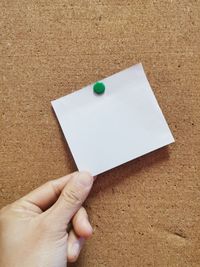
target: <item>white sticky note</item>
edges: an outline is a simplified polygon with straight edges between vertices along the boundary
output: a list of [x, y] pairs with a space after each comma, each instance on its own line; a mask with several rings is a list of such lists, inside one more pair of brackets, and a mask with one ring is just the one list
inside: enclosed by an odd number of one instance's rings
[[97, 175], [152, 151], [174, 142], [174, 139], [150, 86], [143, 69], [142, 64], [138, 64], [104, 79], [100, 81], [105, 84], [106, 89], [104, 94], [98, 95], [93, 92], [93, 84], [87, 86], [82, 89], [53, 101], [52, 105], [56, 114], [75, 161], [79, 170], [84, 170], [89, 171], [92, 175]]

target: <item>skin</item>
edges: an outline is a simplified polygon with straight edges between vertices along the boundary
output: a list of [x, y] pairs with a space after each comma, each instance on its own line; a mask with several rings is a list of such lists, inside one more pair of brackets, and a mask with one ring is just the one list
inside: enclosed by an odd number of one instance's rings
[[[27, 195], [7, 206], [3, 208], [0, 212], [0, 267], [65, 267], [67, 263], [76, 261], [78, 257], [85, 240], [92, 235], [92, 228], [89, 222], [87, 212], [82, 206], [92, 187], [94, 179], [88, 172], [76, 172], [55, 180], [50, 181], [31, 192]], [[71, 230], [67, 231], [71, 223], [72, 225]]]

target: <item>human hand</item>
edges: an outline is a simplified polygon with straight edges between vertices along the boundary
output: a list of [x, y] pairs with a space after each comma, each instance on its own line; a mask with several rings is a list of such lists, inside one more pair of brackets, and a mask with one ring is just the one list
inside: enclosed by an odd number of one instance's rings
[[[85, 239], [92, 235], [92, 228], [88, 220], [88, 216], [82, 205], [88, 194], [93, 184], [93, 177], [86, 172], [76, 172], [58, 179], [50, 181], [13, 203], [3, 208], [0, 212], [0, 267], [65, 267], [68, 261], [72, 262], [76, 260], [79, 254]], [[67, 229], [71, 220], [73, 227], [68, 234]]]

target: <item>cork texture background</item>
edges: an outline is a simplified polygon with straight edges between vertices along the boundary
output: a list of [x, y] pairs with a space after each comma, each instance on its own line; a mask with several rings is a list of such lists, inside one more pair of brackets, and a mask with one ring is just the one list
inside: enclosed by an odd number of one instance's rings
[[80, 0], [76, 1], [54, 0], [29, 1], [21, 0], [0, 0], [0, 6], [0, 146], [0, 201], [2, 206], [15, 200], [46, 181], [73, 172], [76, 167], [51, 107], [50, 101], [139, 62], [143, 63], [148, 78], [176, 140], [176, 143], [123, 165], [99, 176], [85, 205], [89, 213], [94, 229], [94, 235], [87, 243], [77, 263], [71, 266], [101, 267], [105, 266], [166, 267], [200, 267], [200, 112], [200, 0], [166, 0], [162, 1], [150, 0], [131, 1], [125, 0]]

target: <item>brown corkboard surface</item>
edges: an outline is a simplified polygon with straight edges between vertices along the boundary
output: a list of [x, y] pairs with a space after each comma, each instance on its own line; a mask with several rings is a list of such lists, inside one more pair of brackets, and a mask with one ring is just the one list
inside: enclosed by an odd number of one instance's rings
[[0, 192], [1, 206], [11, 202], [48, 180], [62, 176], [75, 170], [75, 165], [52, 110], [50, 101], [136, 63], [142, 62], [160, 105], [164, 113], [176, 140], [175, 144], [140, 158], [101, 175], [95, 183], [93, 190], [86, 204], [95, 231], [92, 239], [88, 241], [76, 266], [98, 267], [109, 266], [144, 266], [196, 267], [200, 266], [200, 174], [199, 170], [200, 154], [200, 108], [200, 1], [173, 0], [157, 1], [99, 0], [57, 1], [10, 1], [1, 0], [0, 5], [0, 109], [1, 119], [0, 158]]

